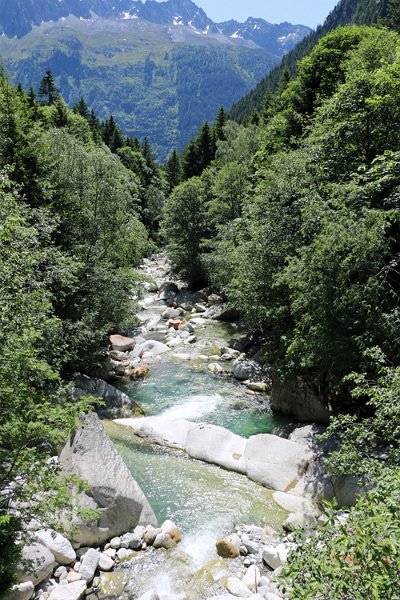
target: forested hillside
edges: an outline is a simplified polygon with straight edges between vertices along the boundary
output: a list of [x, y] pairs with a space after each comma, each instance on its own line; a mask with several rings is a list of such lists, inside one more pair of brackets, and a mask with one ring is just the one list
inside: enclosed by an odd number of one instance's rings
[[[71, 112], [59, 96], [50, 72], [43, 78], [38, 102], [33, 91], [28, 95], [10, 86], [7, 76], [2, 72], [0, 79], [1, 176], [0, 181], [0, 476], [2, 493], [0, 501], [0, 591], [6, 590], [13, 576], [21, 547], [14, 544], [20, 535], [21, 522], [32, 514], [58, 517], [59, 507], [64, 507], [68, 498], [65, 488], [48, 462], [49, 452], [56, 452], [74, 426], [83, 404], [69, 402], [65, 382], [77, 368], [94, 373], [104, 359], [101, 353], [108, 333], [134, 325], [132, 290], [138, 284], [134, 268], [153, 247], [144, 223], [150, 224], [159, 213], [165, 187], [159, 170], [153, 162], [149, 145], [140, 146], [136, 140], [125, 139], [112, 121], [100, 123], [81, 101]], [[10, 510], [16, 503], [30, 499], [40, 489], [40, 495], [29, 506], [29, 514]]]
[[[255, 117], [245, 126], [228, 120], [217, 144], [216, 158], [207, 169], [176, 187], [164, 206], [164, 233], [169, 255], [177, 270], [197, 285], [209, 284], [226, 295], [232, 308], [238, 309], [247, 328], [264, 338], [263, 352], [274, 369], [275, 387], [305, 381], [337, 415], [328, 434], [342, 440], [341, 451], [331, 454], [329, 469], [336, 474], [352, 474], [369, 487], [379, 481], [378, 490], [360, 503], [339, 536], [334, 512], [329, 526], [293, 555], [285, 579], [293, 598], [332, 598], [395, 597], [400, 565], [398, 514], [399, 432], [400, 296], [400, 134], [400, 36], [384, 28], [348, 25], [325, 36], [297, 66], [297, 76], [282, 82], [279, 90], [267, 100], [262, 120]], [[389, 503], [385, 510], [380, 503], [383, 497]]]
[[288, 75], [293, 76], [296, 71], [298, 62], [308, 54], [321, 38], [338, 27], [350, 24], [370, 25], [376, 23], [387, 15], [388, 0], [340, 0], [322, 25], [312, 32], [299, 43], [282, 59], [281, 63], [262, 80], [257, 85], [250, 93], [233, 106], [230, 112], [230, 118], [238, 122], [243, 122], [255, 110], [262, 112], [266, 95], [276, 91], [281, 81]]

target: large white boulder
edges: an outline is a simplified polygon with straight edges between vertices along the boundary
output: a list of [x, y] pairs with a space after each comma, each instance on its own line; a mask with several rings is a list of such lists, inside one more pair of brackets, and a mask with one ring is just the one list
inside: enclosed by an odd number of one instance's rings
[[30, 600], [34, 593], [35, 588], [34, 584], [30, 581], [22, 583], [13, 586], [9, 592], [5, 595], [4, 600]]
[[224, 428], [213, 425], [200, 423], [195, 425], [189, 429], [186, 442], [186, 451], [192, 457], [210, 463], [216, 464], [230, 470], [242, 473], [246, 473], [246, 466], [244, 457], [247, 440], [235, 434]]
[[181, 449], [186, 449], [186, 444], [188, 433], [194, 424], [185, 420], [173, 420], [162, 417], [146, 417], [137, 419], [118, 419], [113, 422], [131, 428], [135, 434], [156, 444]]
[[133, 529], [138, 525], [157, 524], [155, 515], [141, 489], [134, 479], [112, 443], [106, 434], [98, 417], [94, 414], [83, 416], [81, 426], [74, 434], [62, 451], [60, 458], [60, 464], [63, 471], [66, 475], [75, 475], [87, 482], [89, 489], [88, 494], [81, 494], [80, 501], [83, 506], [97, 509], [100, 514], [98, 518], [86, 523], [78, 522], [78, 530], [74, 535], [74, 541], [81, 545], [88, 546], [100, 545], [114, 537]]
[[35, 586], [36, 586], [51, 574], [56, 564], [54, 556], [44, 545], [34, 542], [23, 547], [22, 555], [23, 565], [18, 566], [19, 583], [30, 582]]
[[77, 375], [74, 380], [75, 386], [72, 392], [75, 398], [83, 395], [87, 395], [101, 398], [105, 401], [104, 405], [99, 406], [97, 409], [98, 414], [104, 418], [117, 418], [130, 417], [137, 413], [143, 413], [141, 407], [131, 399], [128, 395], [101, 379], [97, 378], [90, 378], [85, 375]]
[[59, 564], [64, 565], [69, 565], [76, 560], [76, 553], [68, 539], [67, 539], [62, 535], [51, 529], [43, 529], [35, 532], [34, 536], [37, 541], [50, 550]]
[[162, 355], [170, 350], [166, 345], [161, 342], [153, 340], [147, 340], [135, 348], [135, 349], [131, 354], [132, 358], [140, 357], [145, 359], [152, 358]]
[[86, 595], [86, 581], [78, 581], [65, 585], [58, 585], [54, 588], [49, 597], [48, 600], [83, 600]]
[[230, 577], [227, 579], [227, 583], [226, 587], [229, 592], [235, 596], [241, 598], [249, 598], [252, 594], [248, 587], [239, 579], [235, 577]]
[[249, 478], [271, 489], [282, 491], [288, 491], [295, 486], [298, 481], [304, 474], [309, 464], [313, 457], [313, 453], [305, 446], [270, 434], [260, 434], [249, 438], [245, 450], [246, 472]]
[[280, 567], [285, 564], [290, 553], [290, 552], [296, 548], [296, 545], [292, 543], [281, 543], [277, 545], [268, 545], [264, 547], [262, 555], [263, 560], [270, 568], [274, 570]]

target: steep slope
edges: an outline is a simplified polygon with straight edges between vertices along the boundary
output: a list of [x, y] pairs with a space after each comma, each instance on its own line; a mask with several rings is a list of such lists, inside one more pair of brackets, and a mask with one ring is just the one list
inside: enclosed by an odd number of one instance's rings
[[251, 92], [232, 108], [230, 112], [230, 118], [242, 123], [251, 113], [254, 109], [262, 110], [265, 97], [267, 93], [275, 91], [285, 70], [289, 69], [290, 73], [294, 75], [296, 68], [296, 63], [309, 53], [321, 38], [341, 25], [351, 24], [368, 25], [376, 23], [386, 15], [388, 0], [340, 0], [336, 7], [332, 10], [322, 26], [313, 31], [291, 50], [283, 59], [279, 66], [272, 70]]
[[0, 53], [13, 82], [20, 82], [26, 90], [31, 84], [36, 90], [45, 69], [51, 68], [64, 98], [71, 105], [83, 97], [102, 119], [113, 115], [125, 133], [139, 138], [148, 137], [160, 160], [164, 160], [173, 147], [182, 149], [204, 121], [213, 119], [220, 106], [230, 107], [253, 88], [261, 78], [273, 68], [287, 49], [308, 32], [309, 28], [287, 24], [272, 25], [262, 20], [248, 20], [245, 24], [235, 23], [234, 33], [226, 24], [216, 25], [192, 0], [169, 0], [165, 2], [125, 0], [0, 0], [0, 29], [5, 33], [0, 38]]

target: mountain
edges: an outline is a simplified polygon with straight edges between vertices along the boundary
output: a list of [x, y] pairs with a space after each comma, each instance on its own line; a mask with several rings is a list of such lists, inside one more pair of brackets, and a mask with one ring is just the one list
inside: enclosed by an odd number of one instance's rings
[[0, 0], [0, 53], [13, 82], [20, 82], [26, 90], [31, 85], [37, 90], [45, 69], [50, 68], [66, 101], [71, 106], [82, 97], [101, 119], [112, 114], [127, 136], [148, 137], [160, 160], [164, 160], [174, 146], [181, 150], [205, 120], [213, 120], [220, 106], [230, 107], [252, 89], [280, 60], [282, 56], [310, 31], [306, 26], [285, 24], [272, 25], [261, 19], [249, 19], [243, 24], [233, 21], [216, 24], [192, 0], [168, 0], [164, 2], [129, 0]]
[[291, 75], [295, 75], [297, 62], [306, 56], [322, 37], [340, 26], [349, 24], [368, 25], [376, 23], [387, 14], [388, 0], [341, 0], [330, 13], [322, 26], [311, 32], [286, 54], [280, 64], [258, 83], [256, 87], [233, 107], [229, 114], [230, 118], [242, 123], [255, 109], [262, 111], [264, 100], [267, 94], [276, 90], [285, 70], [288, 69]]

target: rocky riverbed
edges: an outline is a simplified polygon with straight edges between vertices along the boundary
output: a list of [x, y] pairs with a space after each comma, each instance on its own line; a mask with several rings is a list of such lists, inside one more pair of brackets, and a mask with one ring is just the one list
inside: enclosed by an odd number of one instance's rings
[[[107, 379], [113, 383], [78, 375], [73, 395], [88, 394], [103, 399], [97, 410], [102, 417], [115, 420], [115, 425], [107, 427], [111, 434], [128, 440], [125, 450], [117, 444], [125, 462], [107, 437], [97, 415], [88, 416], [58, 459], [60, 469], [88, 481], [89, 490], [79, 498], [82, 505], [98, 511], [89, 523], [75, 516], [75, 530], [67, 537], [34, 524], [24, 553], [32, 568], [21, 569], [20, 583], [9, 596], [9, 600], [78, 600], [87, 596], [100, 599], [191, 600], [245, 597], [272, 600], [283, 597], [274, 580], [294, 544], [291, 532], [297, 527], [315, 527], [319, 514], [318, 501], [334, 496], [334, 484], [323, 473], [319, 459], [323, 451], [315, 442], [316, 426], [281, 427], [284, 437], [271, 434], [273, 419], [270, 407], [271, 371], [258, 340], [241, 334], [233, 320], [236, 316], [226, 305], [223, 298], [209, 290], [192, 293], [172, 277], [165, 257], [161, 255], [143, 262], [146, 294], [141, 298], [140, 327], [126, 335], [111, 335]], [[146, 472], [154, 458], [157, 470], [143, 479], [144, 490], [160, 504], [166, 492], [162, 491], [160, 468], [170, 469], [169, 486], [185, 485], [185, 480], [173, 479], [180, 465], [187, 464], [186, 479], [204, 478], [212, 486], [203, 493], [202, 525], [190, 530], [168, 518], [158, 528], [156, 516], [137, 482], [139, 457]], [[231, 473], [232, 484], [238, 490], [236, 519], [234, 506], [215, 519], [204, 505], [205, 497], [212, 508], [219, 473]], [[181, 401], [178, 388], [173, 386], [169, 397], [165, 399], [155, 383], [160, 373], [184, 373], [183, 380], [195, 393]], [[262, 509], [251, 510], [249, 500], [239, 510], [246, 487]], [[252, 515], [253, 524], [241, 525], [239, 515]], [[130, 439], [141, 451], [140, 456], [129, 451]], [[219, 503], [223, 507], [226, 493], [223, 489]], [[344, 494], [354, 491], [343, 483]], [[221, 388], [218, 393], [208, 393], [214, 387]], [[158, 399], [158, 409], [154, 404], [155, 395]]]

